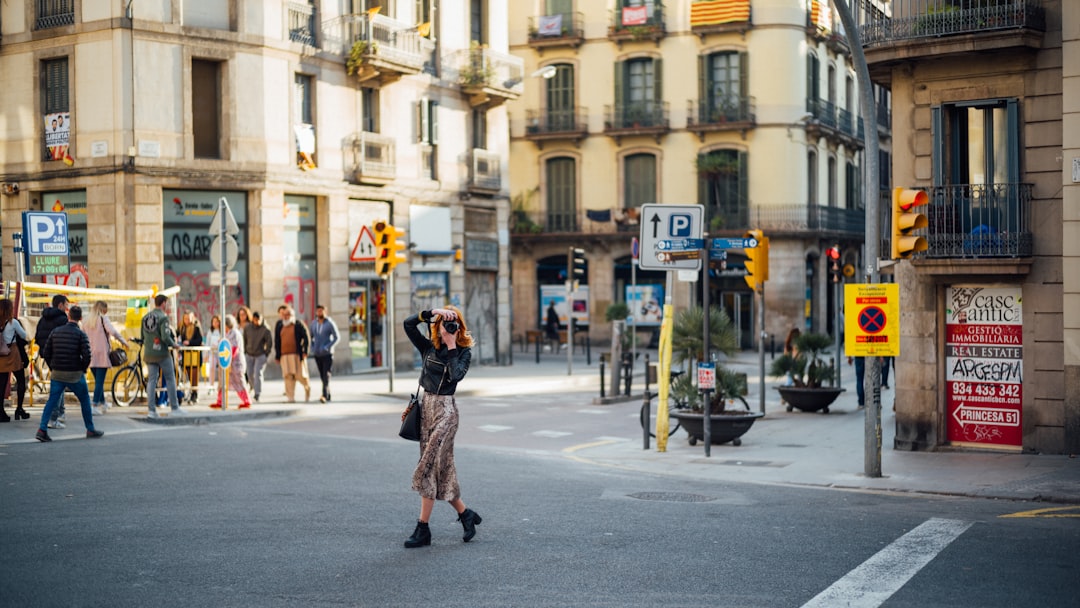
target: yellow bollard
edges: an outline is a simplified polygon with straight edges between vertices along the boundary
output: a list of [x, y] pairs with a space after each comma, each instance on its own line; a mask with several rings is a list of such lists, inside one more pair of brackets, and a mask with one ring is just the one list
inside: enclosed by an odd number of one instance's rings
[[673, 306], [665, 303], [663, 311], [659, 341], [658, 364], [658, 381], [659, 387], [656, 423], [657, 452], [666, 452], [667, 441], [669, 433], [668, 403], [670, 388], [670, 374], [672, 351], [671, 336], [673, 329]]

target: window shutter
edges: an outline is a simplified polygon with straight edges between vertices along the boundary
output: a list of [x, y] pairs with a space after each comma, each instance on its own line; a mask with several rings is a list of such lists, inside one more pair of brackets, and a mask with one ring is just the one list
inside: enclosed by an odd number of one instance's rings
[[623, 87], [624, 77], [624, 72], [627, 66], [627, 62], [616, 62], [614, 65], [614, 96], [616, 113], [619, 112], [623, 103], [624, 93]]
[[[664, 101], [662, 83], [662, 59], [658, 58], [653, 60], [654, 84], [654, 101], [658, 110], [661, 108]], [[658, 112], [658, 117], [662, 117], [662, 114]]]
[[705, 116], [704, 109], [712, 104], [709, 98], [707, 82], [708, 78], [708, 56], [698, 56], [698, 103], [699, 109], [697, 118]]
[[739, 170], [738, 183], [739, 190], [738, 195], [739, 210], [744, 210], [748, 208], [748, 184], [749, 180], [748, 169], [748, 153], [744, 151], [740, 151], [738, 155]]
[[431, 145], [438, 145], [438, 103], [434, 100], [428, 100], [428, 107], [429, 141]]
[[747, 52], [739, 52], [739, 88], [740, 102], [749, 96], [748, 90], [749, 64]]
[[427, 99], [421, 98], [416, 105], [416, 131], [417, 135], [416, 140], [419, 143], [428, 143], [428, 138], [429, 128], [427, 118]]
[[943, 125], [944, 119], [942, 106], [932, 106], [932, 113], [931, 131], [932, 143], [932, 186], [940, 186], [944, 185], [944, 166], [946, 145]]
[[1018, 99], [1009, 99], [1007, 102], [1007, 127], [1006, 136], [1008, 137], [1007, 146], [1008, 179], [1010, 183], [1020, 183], [1019, 153], [1020, 143], [1020, 131], [1018, 111]]
[[[706, 214], [708, 214], [708, 206], [709, 182], [705, 179], [704, 174], [699, 171], [697, 172], [698, 184], [698, 203], [706, 207]], [[705, 159], [705, 154], [698, 154], [697, 158], [699, 163]]]

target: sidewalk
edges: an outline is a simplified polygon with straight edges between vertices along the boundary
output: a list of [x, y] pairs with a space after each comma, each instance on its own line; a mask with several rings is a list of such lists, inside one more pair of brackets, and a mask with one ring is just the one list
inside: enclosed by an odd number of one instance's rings
[[[856, 407], [854, 368], [844, 364], [841, 384], [846, 389], [826, 413], [785, 412], [773, 387], [778, 379], [766, 378], [766, 414], [742, 438], [742, 446], [712, 445], [710, 458], [705, 457], [703, 444], [691, 447], [683, 430], [670, 437], [665, 453], [657, 452], [655, 438], [645, 451], [642, 435], [582, 445], [566, 450], [566, 457], [599, 466], [721, 482], [730, 481], [936, 494], [1080, 504], [1080, 458], [996, 452], [901, 452], [892, 449], [894, 426], [892, 407], [893, 390], [883, 390], [881, 478], [865, 477], [864, 412]], [[145, 418], [146, 407], [113, 408], [100, 425], [111, 435], [179, 424], [206, 424], [296, 415], [319, 416], [373, 415], [399, 411], [410, 393], [416, 389], [414, 372], [397, 371], [391, 392], [386, 372], [334, 377], [334, 403], [325, 405], [317, 403], [318, 378], [312, 379], [314, 403], [285, 404], [280, 381], [269, 381], [263, 392], [264, 400], [249, 410], [211, 410], [205, 405], [186, 407], [189, 415], [150, 421]], [[507, 396], [542, 393], [563, 401], [591, 405], [599, 395], [598, 353], [594, 351], [592, 365], [586, 365], [584, 354], [574, 356], [573, 375], [568, 375], [566, 354], [544, 353], [539, 364], [515, 351], [514, 366], [473, 366], [460, 395]], [[38, 399], [30, 420], [0, 424], [0, 445], [32, 442], [44, 399]], [[742, 352], [724, 365], [747, 374], [750, 393], [746, 398], [752, 410], [759, 411], [758, 353]], [[82, 437], [84, 431], [77, 405], [68, 404], [68, 429], [49, 431], [55, 439]], [[640, 402], [643, 384], [635, 382], [632, 399]], [[766, 369], [771, 360], [766, 352]]]

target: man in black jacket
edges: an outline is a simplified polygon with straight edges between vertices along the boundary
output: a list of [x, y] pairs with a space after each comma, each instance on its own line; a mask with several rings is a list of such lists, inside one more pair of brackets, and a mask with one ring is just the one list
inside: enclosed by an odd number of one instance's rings
[[[52, 306], [44, 308], [36, 327], [34, 340], [39, 350], [40, 356], [52, 332], [57, 328], [66, 325], [68, 321], [69, 300], [65, 295], [57, 294], [52, 297]], [[48, 423], [48, 428], [64, 428], [64, 424], [66, 409], [62, 399], [57, 408], [53, 411], [52, 416]]]
[[86, 431], [86, 438], [99, 438], [105, 433], [94, 429], [91, 406], [86, 378], [86, 373], [90, 363], [90, 346], [87, 334], [78, 326], [82, 318], [81, 307], [73, 306], [68, 311], [69, 323], [53, 330], [44, 346], [42, 353], [51, 370], [50, 394], [35, 438], [43, 443], [51, 441], [46, 426], [52, 412], [63, 399], [65, 389], [71, 390], [79, 400]]

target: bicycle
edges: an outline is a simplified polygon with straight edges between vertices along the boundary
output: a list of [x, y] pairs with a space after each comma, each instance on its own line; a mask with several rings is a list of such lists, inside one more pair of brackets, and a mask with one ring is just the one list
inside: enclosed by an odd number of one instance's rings
[[115, 406], [128, 407], [137, 399], [145, 396], [147, 381], [143, 370], [142, 349], [143, 340], [130, 337], [129, 341], [140, 347], [136, 349], [136, 356], [134, 360], [117, 371], [113, 379], [112, 388], [112, 398]]

